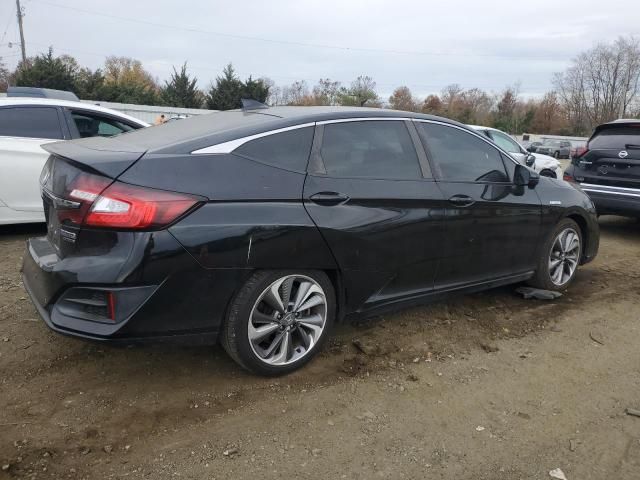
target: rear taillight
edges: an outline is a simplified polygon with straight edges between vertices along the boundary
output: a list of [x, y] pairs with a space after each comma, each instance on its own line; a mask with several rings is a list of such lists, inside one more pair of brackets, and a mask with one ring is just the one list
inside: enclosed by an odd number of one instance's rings
[[588, 148], [586, 147], [577, 147], [575, 151], [574, 158], [578, 158], [582, 156], [588, 152]]
[[565, 172], [563, 175], [563, 180], [569, 182], [576, 182], [575, 178], [569, 174]]
[[111, 185], [95, 198], [92, 205], [84, 219], [84, 224], [91, 226], [113, 228], [138, 229], [161, 228], [171, 223], [198, 203], [199, 199], [191, 196], [130, 185], [116, 182]]
[[65, 191], [62, 197], [70, 202], [68, 204], [60, 203], [56, 206], [56, 211], [61, 224], [68, 224], [81, 225], [87, 213], [95, 200], [100, 194], [113, 180], [100, 176], [82, 172], [75, 177], [64, 189]]
[[83, 225], [106, 228], [137, 229], [154, 229], [161, 228], [173, 222], [187, 211], [196, 205], [202, 199], [196, 197], [115, 182], [110, 179], [92, 174], [82, 173], [70, 184], [66, 197], [80, 206], [60, 209], [58, 213], [61, 223], [66, 220], [78, 225]]

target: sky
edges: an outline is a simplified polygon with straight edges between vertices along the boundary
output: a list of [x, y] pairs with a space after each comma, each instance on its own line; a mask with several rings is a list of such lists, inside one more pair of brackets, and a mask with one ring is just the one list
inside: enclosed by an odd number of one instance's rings
[[[611, 42], [621, 35], [640, 35], [640, 6], [637, 0], [482, 0], [439, 1], [419, 0], [186, 0], [182, 1], [148, 0], [21, 0], [23, 5], [25, 41], [28, 56], [44, 52], [52, 45], [55, 54], [71, 54], [83, 65], [94, 69], [101, 66], [108, 55], [133, 57], [142, 61], [145, 67], [162, 82], [169, 78], [174, 65], [178, 67], [187, 61], [189, 72], [197, 77], [199, 85], [205, 89], [230, 61], [240, 76], [269, 77], [281, 86], [303, 79], [311, 86], [321, 78], [329, 78], [347, 85], [359, 75], [371, 75], [382, 98], [387, 98], [396, 86], [407, 85], [418, 98], [437, 92], [450, 83], [497, 92], [516, 83], [524, 96], [539, 96], [551, 89], [553, 74], [565, 69], [576, 55], [600, 42]], [[10, 68], [16, 65], [20, 53], [15, 0], [0, 0], [0, 56]]]

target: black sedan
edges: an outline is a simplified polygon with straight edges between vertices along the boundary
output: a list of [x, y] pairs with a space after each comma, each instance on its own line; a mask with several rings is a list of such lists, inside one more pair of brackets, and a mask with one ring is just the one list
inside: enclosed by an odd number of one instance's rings
[[29, 239], [23, 267], [24, 285], [47, 325], [59, 333], [98, 340], [127, 342], [165, 338], [213, 342], [218, 340], [239, 364], [256, 373], [271, 375], [289, 372], [308, 362], [320, 349], [334, 323], [440, 298], [445, 294], [475, 291], [522, 281], [547, 289], [562, 290], [572, 282], [578, 265], [591, 261], [598, 251], [599, 233], [593, 204], [583, 192], [569, 183], [539, 176], [483, 136], [458, 123], [437, 117], [379, 109], [304, 107], [273, 108], [213, 113], [118, 136], [44, 145], [51, 155], [40, 177], [48, 227], [46, 237]]

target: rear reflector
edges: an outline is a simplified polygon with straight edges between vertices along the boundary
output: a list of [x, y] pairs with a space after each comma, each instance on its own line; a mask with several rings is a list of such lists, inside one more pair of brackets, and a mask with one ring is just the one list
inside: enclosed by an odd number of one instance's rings
[[563, 175], [563, 180], [569, 182], [575, 182], [575, 181], [574, 177], [569, 174], [565, 172]]

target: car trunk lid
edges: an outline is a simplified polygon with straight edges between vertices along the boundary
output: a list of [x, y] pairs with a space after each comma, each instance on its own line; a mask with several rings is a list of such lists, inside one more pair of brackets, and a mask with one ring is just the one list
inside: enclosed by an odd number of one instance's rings
[[144, 151], [117, 149], [106, 149], [104, 144], [92, 138], [91, 147], [82, 141], [72, 142], [59, 142], [43, 145], [43, 148], [51, 154], [41, 173], [40, 185], [47, 228], [47, 238], [58, 257], [63, 258], [73, 253], [76, 248], [76, 242], [81, 229], [82, 220], [91, 205], [89, 194], [85, 192], [83, 198], [78, 187], [79, 182], [90, 183], [96, 191], [103, 190], [143, 155]]

